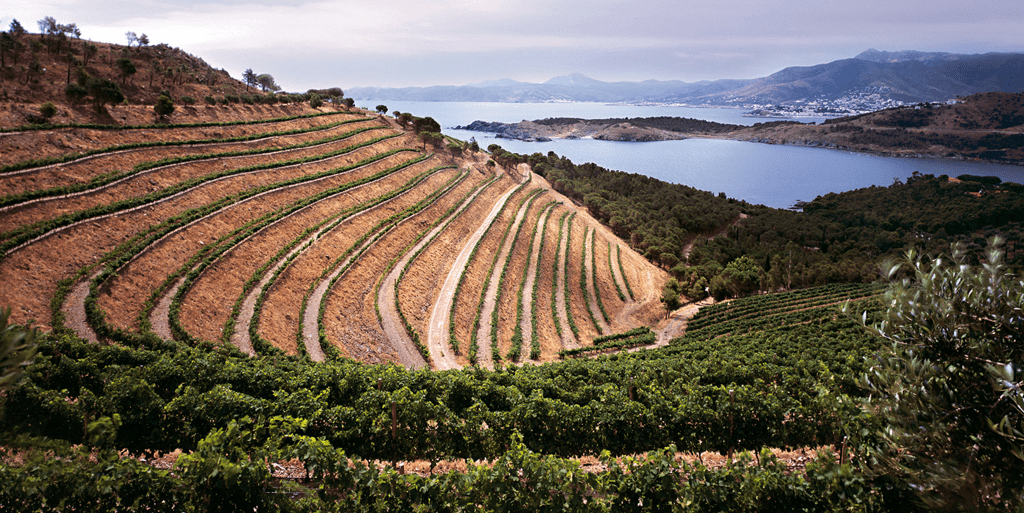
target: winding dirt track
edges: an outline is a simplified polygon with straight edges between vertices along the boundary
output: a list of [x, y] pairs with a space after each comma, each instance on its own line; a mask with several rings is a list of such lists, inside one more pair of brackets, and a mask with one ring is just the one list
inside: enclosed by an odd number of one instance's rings
[[559, 243], [557, 267], [555, 274], [556, 293], [555, 298], [562, 334], [562, 344], [565, 349], [579, 348], [579, 343], [571, 331], [568, 318], [568, 312], [566, 302], [567, 295], [566, 286], [566, 277], [570, 234], [569, 229], [571, 219], [576, 215], [574, 211], [562, 221], [562, 236]]
[[[494, 369], [494, 361], [490, 344], [491, 332], [491, 318], [496, 305], [496, 297], [501, 275], [496, 265], [487, 282], [487, 289], [480, 314], [481, 322], [477, 332], [477, 339], [480, 343], [478, 350], [478, 362], [481, 367]], [[531, 204], [527, 195], [518, 210], [511, 226], [508, 230], [509, 237], [502, 246], [498, 254], [497, 262], [504, 263], [515, 244], [515, 234], [519, 226], [523, 221]]]
[[593, 264], [594, 241], [596, 230], [590, 229], [589, 234], [585, 232], [584, 241], [584, 252], [583, 261], [586, 279], [586, 292], [589, 296], [590, 314], [600, 327], [602, 333], [607, 334], [611, 333], [610, 327], [604, 318], [598, 304], [595, 277], [595, 271]]
[[[616, 243], [609, 252], [609, 258], [612, 274], [618, 288], [626, 298], [625, 301], [628, 303], [635, 303], [635, 299], [630, 294], [629, 287], [627, 287], [624, 278], [621, 273], [620, 264], [621, 266], [621, 251]], [[612, 257], [612, 249], [615, 250], [616, 258]], [[620, 320], [619, 324], [623, 324]]]
[[[316, 283], [307, 301], [307, 305], [303, 315], [301, 330], [303, 343], [309, 356], [316, 361], [322, 361], [324, 357], [319, 339], [319, 314], [321, 306], [330, 290], [330, 284], [349, 269], [354, 260], [377, 241], [377, 235], [392, 228], [385, 227], [373, 230], [369, 237], [336, 266], [335, 270]], [[398, 211], [397, 207], [391, 207], [391, 203], [396, 200], [412, 203], [417, 199], [411, 196], [407, 198], [402, 195], [369, 209], [358, 212], [346, 220], [335, 229], [340, 231], [353, 224], [357, 224], [360, 218], [366, 218], [365, 221], [386, 216], [377, 212], [382, 211], [387, 213], [392, 209]], [[416, 192], [426, 197], [425, 187]], [[434, 172], [434, 177], [440, 178], [439, 174]]]
[[92, 328], [88, 325], [85, 307], [85, 301], [90, 291], [90, 282], [100, 272], [98, 271], [87, 278], [80, 281], [73, 286], [72, 290], [66, 297], [62, 309], [66, 318], [67, 327], [74, 331], [78, 336], [90, 342], [94, 343], [98, 343], [98, 338]]
[[533, 320], [532, 316], [533, 306], [533, 291], [538, 275], [541, 246], [543, 240], [544, 232], [540, 227], [546, 226], [547, 219], [557, 204], [551, 204], [546, 207], [538, 218], [535, 232], [530, 251], [530, 264], [526, 273], [526, 279], [523, 284], [522, 309], [523, 315], [519, 325], [523, 335], [522, 345], [526, 346], [522, 349], [522, 355], [530, 355], [529, 349], [533, 341]]
[[[381, 318], [385, 333], [394, 347], [404, 347], [410, 349], [422, 358], [416, 345], [404, 327], [396, 307], [396, 283], [404, 268], [416, 254], [423, 248], [432, 243], [435, 239], [447, 226], [448, 221], [462, 215], [487, 187], [479, 187], [467, 198], [463, 201], [452, 215], [439, 221], [423, 238], [402, 257], [383, 280], [378, 290], [378, 295], [377, 299]], [[432, 361], [437, 357], [453, 359], [451, 351], [430, 352], [428, 344], [428, 352]], [[434, 368], [439, 368], [438, 364], [434, 363]], [[400, 357], [404, 351], [399, 351]], [[404, 353], [411, 352], [407, 349]]]
[[450, 347], [448, 329], [451, 306], [454, 299], [454, 292], [467, 265], [469, 257], [477, 243], [485, 234], [492, 221], [498, 214], [510, 197], [516, 190], [516, 186], [510, 186], [506, 192], [500, 197], [486, 217], [481, 222], [478, 228], [467, 241], [458, 255], [446, 279], [432, 310], [427, 335], [427, 346], [430, 353], [433, 366], [436, 370], [444, 370], [460, 368]]

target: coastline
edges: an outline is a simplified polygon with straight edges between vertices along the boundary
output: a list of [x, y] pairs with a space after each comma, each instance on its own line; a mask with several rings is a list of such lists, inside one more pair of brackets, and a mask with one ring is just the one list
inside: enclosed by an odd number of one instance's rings
[[1024, 167], [1024, 159], [989, 159], [965, 155], [957, 149], [942, 147], [942, 152], [892, 148], [882, 148], [848, 144], [842, 137], [821, 137], [826, 125], [805, 124], [789, 121], [773, 121], [760, 126], [744, 127], [715, 133], [701, 132], [676, 132], [638, 126], [630, 122], [608, 123], [601, 120], [570, 120], [564, 123], [554, 123], [542, 124], [537, 121], [526, 121], [511, 123], [476, 121], [465, 126], [457, 126], [452, 129], [494, 134], [495, 139], [507, 139], [528, 142], [546, 142], [554, 140], [590, 139], [594, 140], [637, 143], [701, 138], [738, 141], [771, 145], [781, 145], [827, 149], [891, 158], [908, 158], [958, 162], [980, 163]]

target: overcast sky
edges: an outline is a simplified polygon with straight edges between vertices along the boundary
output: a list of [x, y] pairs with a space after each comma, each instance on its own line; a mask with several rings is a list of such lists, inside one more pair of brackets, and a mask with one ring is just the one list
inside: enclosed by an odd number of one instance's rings
[[576, 72], [604, 81], [660, 79], [688, 81], [761, 77], [792, 65], [811, 65], [851, 57], [866, 49], [940, 51], [959, 53], [1024, 52], [1024, 0], [985, 0], [978, 2], [942, 0], [702, 0], [256, 0], [34, 0], [30, 2], [7, 1], [0, 11], [0, 23], [5, 31], [14, 17], [30, 32], [38, 32], [37, 20], [53, 15], [59, 23], [77, 23], [85, 39], [125, 44], [125, 31], [147, 34], [152, 44], [166, 43], [201, 57], [216, 68], [224, 68], [237, 78], [245, 68], [273, 75], [286, 90], [297, 91], [320, 87], [457, 85], [504, 78], [535, 82]]

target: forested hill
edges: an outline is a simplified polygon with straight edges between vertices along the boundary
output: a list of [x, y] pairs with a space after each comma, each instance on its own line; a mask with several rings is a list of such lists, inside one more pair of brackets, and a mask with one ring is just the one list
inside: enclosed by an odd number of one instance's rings
[[[1024, 252], [1016, 244], [1024, 234], [1024, 187], [992, 178], [919, 175], [887, 187], [872, 187], [820, 197], [806, 205], [803, 213], [759, 206], [637, 174], [607, 170], [591, 163], [578, 165], [561, 156], [536, 153], [524, 158], [559, 191], [587, 207], [594, 216], [652, 261], [671, 271], [677, 281], [676, 293], [695, 300], [704, 297], [706, 288], [717, 297], [741, 296], [760, 290], [802, 287], [832, 283], [872, 281], [878, 278], [878, 257], [916, 247], [933, 254], [948, 250], [950, 242], [961, 241], [976, 249], [984, 245], [985, 238], [999, 234], [1006, 236], [1009, 264], [1024, 267]], [[500, 157], [503, 151], [492, 146]]]

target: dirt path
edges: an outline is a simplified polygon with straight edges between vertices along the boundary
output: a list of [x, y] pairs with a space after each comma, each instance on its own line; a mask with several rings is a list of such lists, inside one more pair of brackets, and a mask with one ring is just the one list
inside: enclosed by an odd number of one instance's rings
[[[176, 292], [183, 284], [186, 278], [182, 276], [175, 281], [163, 295], [161, 295], [155, 307], [150, 313], [149, 319], [153, 332], [163, 339], [169, 340], [173, 340], [173, 334], [170, 327], [169, 314], [170, 307]], [[253, 356], [254, 352], [250, 343], [248, 349], [239, 347], [248, 354]]]
[[583, 262], [586, 279], [586, 293], [589, 297], [590, 314], [600, 327], [602, 333], [607, 334], [611, 333], [611, 328], [605, 320], [603, 314], [599, 307], [596, 286], [593, 252], [594, 252], [594, 241], [596, 230], [590, 229], [589, 234], [585, 233], [584, 238], [584, 249]]
[[468, 259], [477, 243], [485, 234], [491, 223], [501, 210], [510, 197], [516, 190], [516, 186], [511, 186], [496, 202], [489, 213], [481, 222], [479, 227], [467, 241], [458, 255], [446, 279], [432, 310], [427, 335], [427, 345], [435, 370], [443, 370], [460, 368], [449, 345], [448, 327], [450, 320], [450, 312], [455, 290], [468, 263]]
[[575, 211], [564, 219], [563, 224], [562, 236], [559, 242], [557, 268], [555, 280], [556, 288], [555, 300], [558, 313], [560, 326], [562, 327], [562, 344], [564, 348], [569, 349], [578, 347], [579, 343], [575, 338], [570, 328], [566, 303], [566, 279], [569, 244], [569, 222], [575, 214]]
[[[523, 335], [522, 343], [524, 347], [521, 354], [530, 355], [529, 349], [533, 341], [533, 292], [538, 274], [541, 248], [544, 232], [541, 228], [546, 225], [547, 220], [557, 203], [553, 203], [545, 208], [538, 218], [535, 232], [530, 251], [530, 264], [526, 274], [526, 279], [523, 285], [522, 306], [523, 315], [519, 326]], [[522, 359], [528, 359], [525, 355]]]
[[[477, 339], [480, 344], [478, 351], [478, 362], [481, 367], [493, 369], [494, 363], [490, 341], [491, 335], [491, 324], [490, 320], [496, 307], [496, 297], [501, 275], [496, 266], [488, 280], [485, 297], [480, 314], [481, 323], [477, 332]], [[509, 237], [502, 246], [498, 254], [496, 261], [503, 264], [511, 251], [515, 242], [515, 234], [519, 226], [523, 221], [531, 204], [527, 196], [520, 207], [511, 226], [508, 230]]]
[[659, 347], [668, 345], [670, 340], [682, 335], [685, 331], [687, 322], [698, 312], [699, 308], [708, 303], [689, 303], [669, 314], [663, 326], [656, 330], [658, 337], [656, 344], [647, 347]]
[[[616, 285], [623, 295], [627, 304], [631, 304], [635, 303], [635, 299], [630, 295], [630, 291], [621, 273], [621, 251], [616, 243], [609, 251], [609, 260], [612, 274], [615, 281]], [[612, 249], [616, 250], [615, 252], [616, 258], [612, 258]]]
[[88, 325], [85, 307], [85, 300], [89, 293], [91, 280], [101, 271], [97, 271], [87, 278], [81, 280], [75, 284], [71, 291], [65, 298], [65, 302], [62, 306], [65, 316], [68, 328], [72, 330], [80, 337], [90, 342], [94, 343], [98, 343], [98, 338], [93, 329]]
[[[308, 356], [315, 361], [324, 361], [324, 356], [319, 339], [319, 314], [321, 306], [332, 282], [339, 276], [345, 272], [353, 261], [377, 240], [376, 234], [383, 230], [376, 230], [354, 251], [337, 265], [334, 271], [317, 283], [309, 297], [301, 322], [302, 339]], [[347, 218], [343, 224], [348, 224], [356, 218], [373, 214], [382, 207], [386, 207], [390, 202], [403, 198], [403, 194], [370, 208], [359, 212]], [[315, 240], [319, 238], [319, 233], [314, 237], [309, 240]]]
[[[419, 354], [419, 350], [405, 328], [396, 307], [396, 283], [406, 266], [421, 249], [432, 243], [435, 239], [447, 226], [448, 222], [461, 215], [477, 198], [487, 187], [479, 187], [457, 207], [455, 211], [448, 217], [439, 221], [427, 234], [398, 261], [382, 282], [378, 291], [377, 301], [384, 330], [389, 340], [396, 348], [404, 346]], [[427, 346], [430, 359], [435, 362], [433, 367], [439, 370], [442, 365], [435, 360], [445, 360], [444, 364], [445, 368], [452, 368], [457, 365], [452, 351], [441, 348], [436, 353], [430, 350], [429, 341]]]

